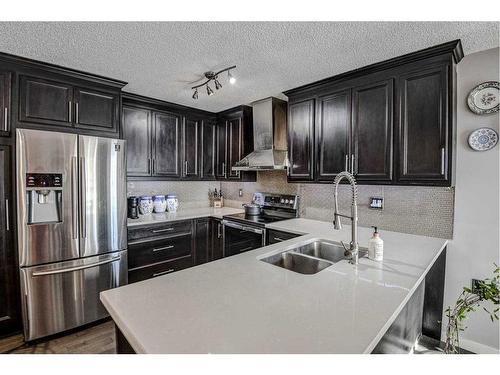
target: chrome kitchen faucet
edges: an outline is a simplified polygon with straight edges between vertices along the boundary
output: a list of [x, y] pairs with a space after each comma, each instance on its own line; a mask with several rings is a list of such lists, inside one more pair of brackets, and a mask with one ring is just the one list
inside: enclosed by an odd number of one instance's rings
[[[338, 173], [334, 181], [334, 218], [333, 222], [335, 230], [339, 230], [342, 228], [340, 218], [341, 217], [349, 218], [351, 221], [351, 229], [352, 239], [348, 248], [342, 240], [341, 242], [347, 255], [351, 256], [349, 262], [354, 265], [358, 264], [358, 252], [359, 248], [357, 236], [357, 224], [358, 220], [357, 209], [357, 190], [356, 181], [353, 175], [346, 171]], [[338, 213], [338, 185], [343, 178], [347, 179], [351, 186], [352, 195], [351, 216]]]

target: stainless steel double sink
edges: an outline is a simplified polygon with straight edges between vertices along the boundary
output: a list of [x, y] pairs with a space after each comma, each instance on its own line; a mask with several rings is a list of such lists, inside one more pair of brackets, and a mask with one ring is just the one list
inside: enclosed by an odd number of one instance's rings
[[[315, 240], [306, 244], [300, 244], [283, 252], [271, 255], [260, 260], [286, 269], [292, 271], [303, 274], [315, 274], [332, 265], [342, 260], [347, 259], [345, 255], [345, 251], [341, 243], [325, 240]], [[359, 257], [367, 256], [367, 248], [360, 247], [359, 252]]]

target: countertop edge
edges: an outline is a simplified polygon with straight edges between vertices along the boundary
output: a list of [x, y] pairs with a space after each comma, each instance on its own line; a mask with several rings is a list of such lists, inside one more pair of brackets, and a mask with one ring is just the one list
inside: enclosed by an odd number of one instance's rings
[[105, 291], [100, 293], [100, 300], [103, 304], [108, 312], [114, 323], [120, 330], [127, 340], [130, 345], [134, 350], [138, 354], [147, 354], [145, 348], [135, 339], [134, 335], [130, 332], [126, 326], [121, 320], [120, 316], [116, 310], [112, 308], [111, 303], [110, 305], [106, 299]]

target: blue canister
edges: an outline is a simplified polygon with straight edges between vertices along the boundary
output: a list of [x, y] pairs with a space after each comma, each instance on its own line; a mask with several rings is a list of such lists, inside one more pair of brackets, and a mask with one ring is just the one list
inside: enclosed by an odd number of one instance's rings
[[179, 204], [178, 200], [175, 194], [168, 194], [166, 198], [166, 202], [168, 211], [171, 212], [176, 212], [178, 208]]
[[165, 195], [155, 195], [153, 198], [153, 208], [155, 213], [161, 213], [165, 212], [167, 207], [167, 203], [165, 197]]
[[139, 200], [139, 210], [142, 215], [147, 215], [152, 213], [153, 211], [153, 201], [151, 196], [141, 196]]

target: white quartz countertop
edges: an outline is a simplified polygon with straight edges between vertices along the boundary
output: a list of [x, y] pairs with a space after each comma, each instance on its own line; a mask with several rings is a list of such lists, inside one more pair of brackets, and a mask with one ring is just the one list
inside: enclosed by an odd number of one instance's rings
[[199, 208], [181, 208], [176, 212], [154, 213], [147, 215], [139, 215], [139, 219], [128, 219], [127, 224], [128, 227], [156, 224], [180, 220], [187, 220], [196, 218], [209, 217], [221, 218], [225, 215], [227, 215], [245, 212], [244, 209], [225, 207], [221, 208], [205, 207], [201, 207]]
[[[341, 261], [313, 275], [300, 274], [260, 261], [262, 257], [285, 250], [299, 243], [306, 243], [315, 239], [350, 240], [350, 227], [346, 226], [340, 231], [334, 230], [331, 223], [302, 219], [293, 219], [268, 225], [272, 228], [306, 235], [227, 258], [101, 293], [101, 299], [115, 322], [137, 353], [370, 353], [407, 302], [447, 243], [444, 239], [425, 237], [380, 230], [384, 245], [384, 261], [379, 263], [362, 257], [357, 266]], [[371, 235], [371, 229], [359, 227], [360, 246], [366, 246]]]

